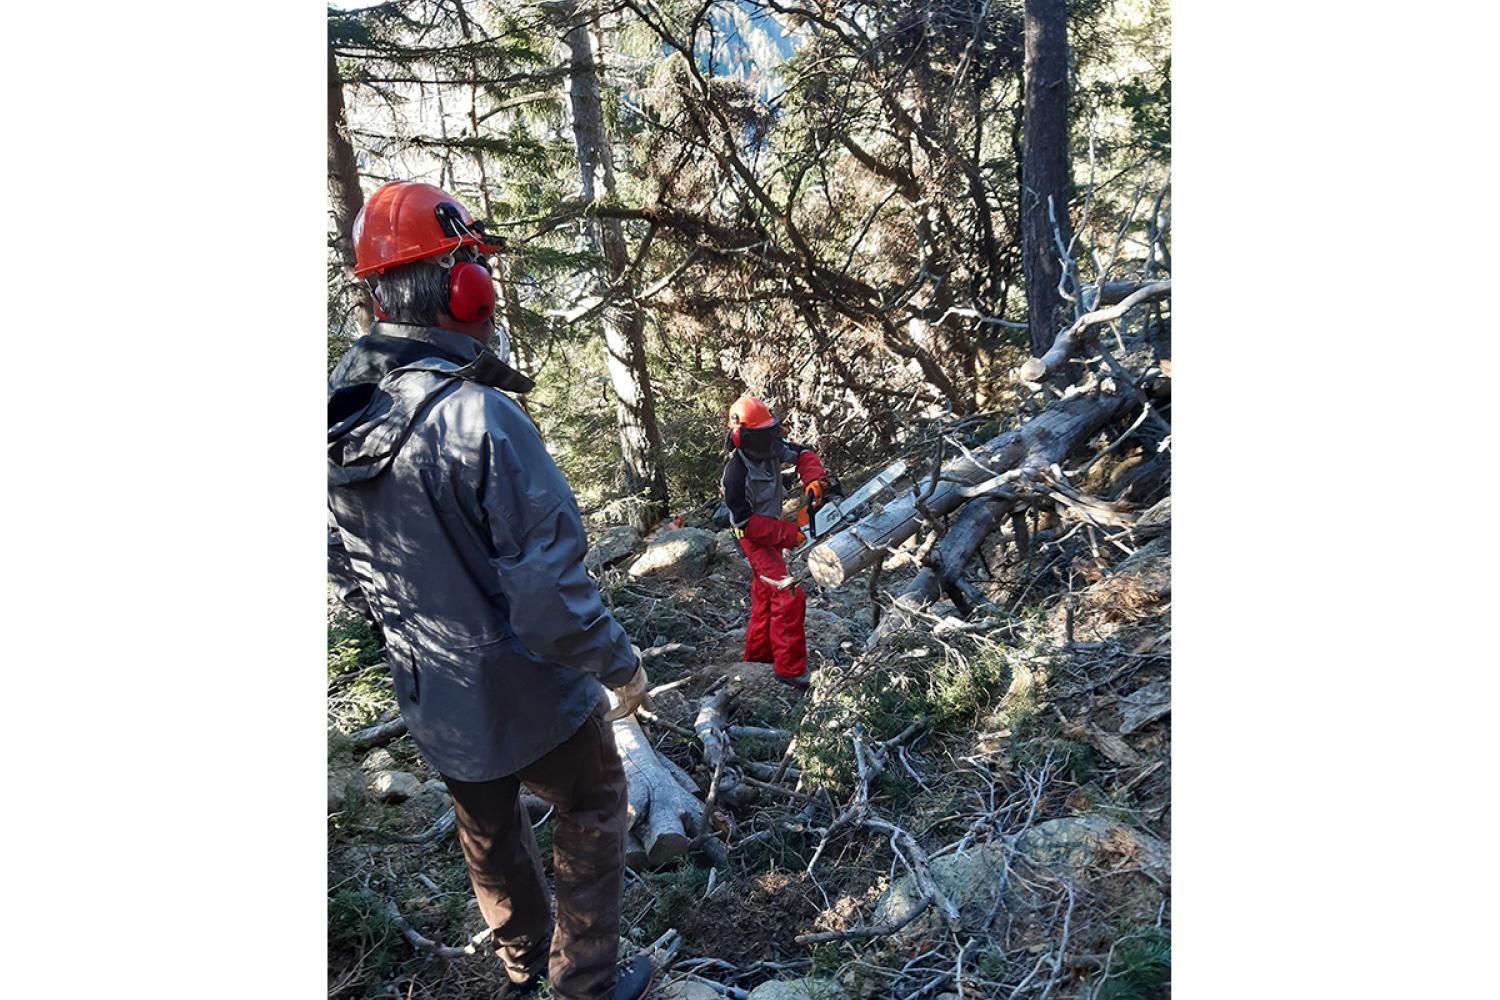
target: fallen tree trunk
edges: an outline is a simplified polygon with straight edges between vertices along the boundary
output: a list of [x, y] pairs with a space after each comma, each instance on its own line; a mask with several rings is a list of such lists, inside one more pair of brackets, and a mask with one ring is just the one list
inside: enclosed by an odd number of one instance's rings
[[[1032, 420], [944, 464], [938, 481], [929, 496], [924, 487], [923, 504], [933, 516], [946, 514], [990, 488], [986, 485], [1020, 469], [1044, 468], [1062, 460], [1072, 449], [1118, 414], [1126, 404], [1125, 394], [1094, 389], [1064, 396]], [[922, 523], [915, 496], [908, 495], [883, 507], [810, 551], [807, 568], [821, 586], [836, 587], [877, 562], [887, 551], [909, 538]]]
[[[893, 613], [883, 618], [867, 639], [866, 648], [871, 649], [902, 623], [905, 617], [899, 612], [916, 610], [936, 602], [945, 591], [951, 592], [962, 588], [961, 574], [995, 524], [1013, 506], [1010, 501], [990, 498], [977, 501], [962, 511], [948, 530], [929, 565], [925, 565], [897, 599]], [[966, 593], [964, 598], [973, 601]]]
[[617, 747], [623, 762], [627, 780], [630, 818], [633, 839], [640, 842], [642, 856], [631, 860], [653, 867], [664, 864], [686, 853], [699, 825], [704, 806], [661, 761], [632, 715], [612, 723]]
[[921, 586], [924, 592], [931, 590], [948, 594], [961, 609], [967, 604], [973, 605], [983, 601], [962, 579], [962, 573], [998, 520], [1013, 510], [1013, 504], [1002, 499], [982, 498], [958, 515], [939, 546], [932, 566], [926, 566], [918, 575], [920, 583], [914, 581], [913, 587]]

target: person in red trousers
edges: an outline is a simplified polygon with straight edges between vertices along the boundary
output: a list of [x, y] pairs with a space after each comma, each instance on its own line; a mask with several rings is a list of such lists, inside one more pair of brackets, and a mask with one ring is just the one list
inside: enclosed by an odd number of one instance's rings
[[806, 540], [794, 522], [780, 518], [785, 494], [782, 477], [783, 465], [794, 463], [808, 499], [821, 498], [830, 481], [819, 459], [810, 449], [783, 440], [780, 422], [760, 399], [742, 395], [729, 410], [727, 447], [732, 451], [723, 471], [722, 485], [733, 528], [752, 569], [750, 616], [745, 639], [744, 659], [749, 662], [772, 663], [776, 679], [802, 690], [808, 686], [804, 622], [806, 594], [790, 580], [783, 553]]

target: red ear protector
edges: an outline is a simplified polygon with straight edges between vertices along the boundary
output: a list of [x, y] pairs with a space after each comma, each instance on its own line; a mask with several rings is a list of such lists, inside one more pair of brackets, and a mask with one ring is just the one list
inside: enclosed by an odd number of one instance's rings
[[[482, 264], [471, 261], [462, 261], [449, 268], [447, 312], [457, 321], [467, 323], [478, 322], [492, 317], [497, 304], [497, 299], [490, 273]], [[391, 320], [380, 300], [378, 282], [371, 282], [370, 287], [376, 319], [383, 322]]]
[[492, 317], [497, 303], [495, 288], [490, 273], [482, 264], [471, 261], [461, 261], [449, 269], [448, 296], [447, 312], [457, 321], [464, 323], [477, 323]]
[[734, 448], [740, 448], [740, 426], [737, 424], [731, 431], [729, 436]]

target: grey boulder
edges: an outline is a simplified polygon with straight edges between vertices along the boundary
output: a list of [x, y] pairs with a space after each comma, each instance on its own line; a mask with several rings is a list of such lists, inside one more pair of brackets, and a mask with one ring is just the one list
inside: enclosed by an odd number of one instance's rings
[[592, 573], [619, 563], [640, 551], [642, 544], [641, 536], [633, 527], [626, 525], [617, 525], [606, 530], [589, 548], [584, 559], [585, 568]]
[[715, 535], [715, 558], [726, 574], [748, 580], [752, 576], [748, 561], [739, 543], [732, 530], [722, 530]]
[[629, 575], [634, 578], [654, 578], [684, 580], [698, 579], [706, 574], [716, 548], [715, 534], [703, 529], [693, 528], [677, 528], [659, 532], [639, 557], [629, 567]]
[[390, 751], [382, 747], [374, 750], [362, 760], [361, 767], [368, 775], [382, 771], [399, 769], [399, 764]]
[[364, 778], [358, 769], [351, 766], [331, 766], [328, 771], [328, 795], [327, 810], [329, 814], [341, 812], [363, 801], [365, 794]]
[[407, 772], [391, 770], [381, 770], [371, 775], [369, 784], [371, 792], [382, 802], [392, 803], [405, 801], [420, 792], [421, 784], [415, 776]]
[[760, 984], [750, 991], [748, 1000], [846, 1000], [847, 992], [836, 982], [826, 979], [807, 977], [793, 980], [773, 980]]
[[442, 780], [434, 778], [423, 782], [407, 803], [408, 807], [414, 807], [435, 819], [445, 813], [452, 804], [450, 793]]

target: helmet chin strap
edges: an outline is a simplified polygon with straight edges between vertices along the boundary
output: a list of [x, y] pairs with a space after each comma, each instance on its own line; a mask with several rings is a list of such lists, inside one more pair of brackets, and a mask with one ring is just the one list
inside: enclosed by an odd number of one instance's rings
[[371, 297], [374, 313], [374, 320], [382, 322], [388, 321], [389, 318], [384, 309], [380, 297], [379, 283], [376, 277], [366, 278], [366, 285]]
[[493, 327], [494, 332], [489, 345], [490, 349], [503, 363], [510, 364], [510, 342], [507, 329], [496, 323]]

